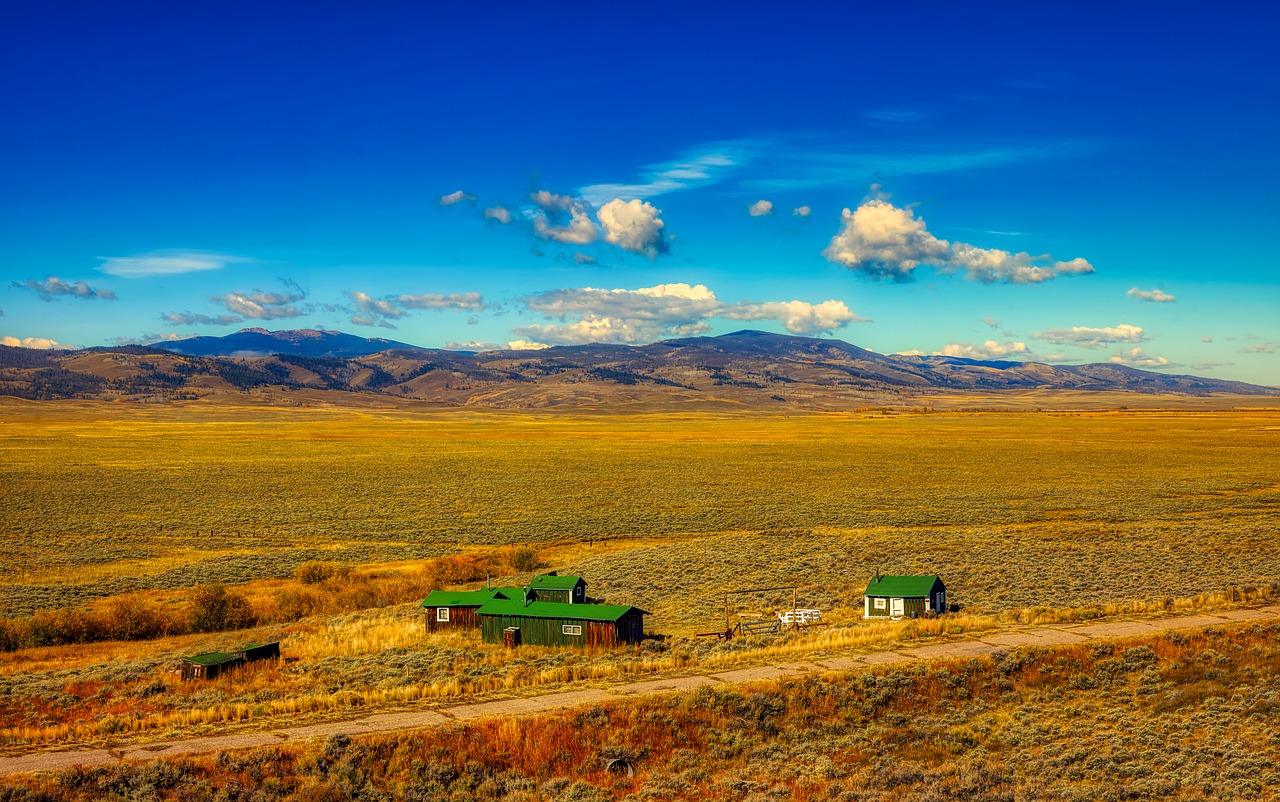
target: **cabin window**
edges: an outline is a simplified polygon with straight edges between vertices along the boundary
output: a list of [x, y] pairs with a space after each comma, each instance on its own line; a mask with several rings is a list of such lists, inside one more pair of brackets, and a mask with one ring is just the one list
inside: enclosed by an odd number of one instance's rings
[[446, 607], [437, 608], [437, 613], [436, 620], [439, 622], [448, 622], [450, 619], [450, 610]]
[[886, 609], [886, 599], [882, 598], [874, 598], [874, 608], [878, 610], [882, 610]]
[[582, 633], [582, 625], [572, 625], [566, 624], [562, 626], [562, 634], [567, 635], [580, 636]]
[[932, 609], [930, 600], [927, 596], [924, 601], [924, 608], [926, 612], [932, 611], [930, 610]]

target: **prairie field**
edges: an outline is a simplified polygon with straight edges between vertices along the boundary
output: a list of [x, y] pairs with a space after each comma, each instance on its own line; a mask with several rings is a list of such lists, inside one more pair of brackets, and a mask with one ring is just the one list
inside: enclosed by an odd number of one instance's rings
[[1280, 411], [1000, 413], [758, 415], [653, 413], [641, 415], [527, 414], [490, 411], [9, 403], [0, 412], [0, 478], [6, 491], [0, 514], [0, 607], [7, 616], [76, 605], [116, 594], [288, 577], [304, 562], [318, 560], [360, 566], [402, 564], [489, 547], [532, 545], [551, 560], [547, 567], [583, 573], [593, 596], [645, 607], [656, 630], [683, 633], [723, 618], [722, 590], [765, 585], [799, 585], [800, 602], [831, 610], [850, 605], [870, 574], [922, 572], [942, 574], [954, 601], [973, 611], [1088, 605], [1191, 595], [1280, 578], [1274, 523], [1280, 510]]

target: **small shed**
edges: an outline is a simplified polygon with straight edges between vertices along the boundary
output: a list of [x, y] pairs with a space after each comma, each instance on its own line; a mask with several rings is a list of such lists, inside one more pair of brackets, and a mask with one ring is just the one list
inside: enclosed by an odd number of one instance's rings
[[582, 604], [586, 602], [585, 591], [586, 583], [581, 576], [571, 575], [557, 575], [554, 571], [546, 574], [535, 575], [526, 589], [531, 601], [540, 602], [552, 602], [568, 604]]
[[182, 680], [211, 679], [239, 665], [265, 660], [277, 660], [280, 656], [279, 642], [263, 644], [249, 644], [232, 651], [207, 653], [183, 658], [182, 673]]
[[897, 620], [904, 617], [917, 618], [933, 615], [946, 610], [946, 587], [937, 575], [918, 576], [894, 576], [877, 574], [869, 583], [864, 595], [864, 618]]
[[[500, 643], [513, 638], [516, 644], [543, 645], [615, 645], [640, 642], [644, 638], [643, 617], [647, 612], [631, 606], [587, 604], [495, 599], [475, 612], [481, 621], [482, 637], [485, 642]], [[509, 629], [519, 630], [515, 635], [503, 635]]]
[[480, 621], [475, 616], [475, 610], [496, 598], [503, 599], [522, 599], [525, 592], [523, 588], [488, 588], [474, 591], [432, 590], [421, 605], [425, 613], [425, 626], [428, 633], [449, 629], [472, 628], [479, 627]]

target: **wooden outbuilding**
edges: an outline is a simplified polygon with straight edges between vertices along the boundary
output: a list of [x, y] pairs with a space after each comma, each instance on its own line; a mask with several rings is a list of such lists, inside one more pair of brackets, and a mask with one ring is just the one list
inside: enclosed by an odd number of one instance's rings
[[569, 604], [586, 604], [585, 588], [587, 583], [579, 575], [557, 575], [554, 571], [545, 574], [535, 575], [526, 589], [531, 601], [538, 602], [551, 602]]
[[474, 615], [477, 609], [495, 599], [524, 599], [525, 588], [488, 588], [474, 591], [432, 590], [421, 605], [425, 613], [425, 627], [429, 633], [443, 630], [480, 627], [480, 620]]
[[629, 606], [495, 599], [477, 610], [476, 615], [481, 621], [482, 637], [485, 642], [536, 645], [598, 645], [609, 646], [639, 642], [644, 638], [643, 617], [648, 612]]
[[883, 619], [920, 618], [946, 611], [946, 588], [937, 575], [917, 576], [894, 576], [877, 574], [869, 583], [864, 595], [864, 619]]
[[280, 656], [279, 642], [263, 644], [250, 644], [228, 652], [214, 652], [191, 656], [183, 659], [182, 680], [211, 679], [237, 666], [252, 662], [267, 660], [278, 660]]

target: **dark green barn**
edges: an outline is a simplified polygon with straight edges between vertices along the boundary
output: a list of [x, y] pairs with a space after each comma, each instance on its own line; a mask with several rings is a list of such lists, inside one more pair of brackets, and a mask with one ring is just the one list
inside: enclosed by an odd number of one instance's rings
[[249, 644], [229, 652], [213, 652], [182, 658], [182, 680], [211, 679], [237, 666], [252, 662], [267, 660], [278, 660], [280, 656], [279, 642], [263, 644]]
[[586, 604], [494, 599], [478, 609], [475, 613], [480, 620], [483, 640], [490, 643], [503, 643], [505, 630], [517, 629], [516, 643], [535, 645], [597, 645], [610, 646], [627, 643], [637, 643], [643, 639], [643, 617], [647, 612], [632, 606]]
[[533, 602], [552, 602], [568, 604], [582, 604], [586, 602], [585, 592], [586, 582], [580, 576], [572, 575], [558, 575], [554, 572], [534, 576], [527, 588]]
[[480, 626], [480, 620], [474, 615], [477, 609], [495, 598], [522, 599], [525, 593], [524, 588], [492, 588], [470, 591], [432, 590], [421, 604], [425, 614], [425, 626], [428, 633], [449, 629], [474, 628]]
[[893, 576], [877, 574], [869, 583], [864, 595], [864, 619], [884, 619], [919, 618], [946, 611], [946, 593], [945, 586], [938, 576]]

